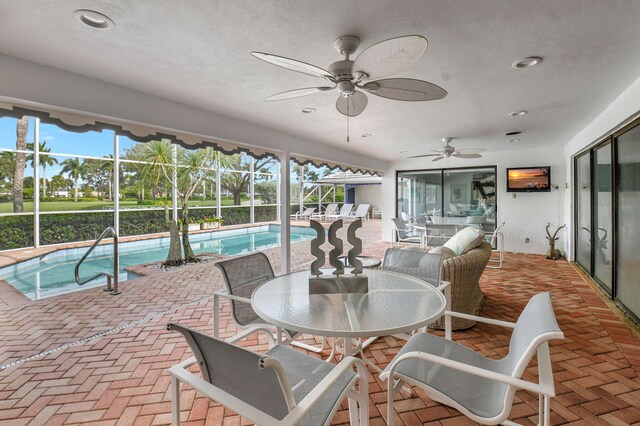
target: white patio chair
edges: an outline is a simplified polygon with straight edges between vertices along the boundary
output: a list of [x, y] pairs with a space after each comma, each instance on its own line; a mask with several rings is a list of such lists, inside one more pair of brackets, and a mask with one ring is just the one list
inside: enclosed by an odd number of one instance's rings
[[[414, 334], [380, 376], [382, 380], [388, 380], [388, 426], [393, 424], [393, 398], [405, 382], [423, 389], [432, 400], [455, 408], [474, 421], [483, 424], [515, 424], [507, 421], [516, 389], [524, 389], [539, 395], [539, 424], [548, 425], [550, 418], [550, 399], [555, 396], [555, 392], [548, 341], [565, 338], [555, 319], [549, 293], [540, 293], [531, 298], [516, 323], [502, 321], [452, 312], [444, 312], [450, 316], [457, 316], [491, 324], [513, 328], [508, 355], [498, 360], [487, 358], [462, 345], [451, 341], [451, 329], [446, 330], [447, 339], [424, 333]], [[521, 378], [534, 354], [537, 354], [538, 374], [538, 384]]]
[[328, 205], [327, 206], [324, 212], [319, 211], [314, 213], [310, 216], [310, 219], [319, 220], [325, 220], [326, 215], [334, 215], [338, 213], [338, 204], [336, 203], [332, 203]]
[[370, 204], [359, 204], [355, 211], [356, 212], [352, 212], [346, 217], [344, 218], [347, 220], [353, 220], [362, 219], [363, 221], [369, 219], [369, 214]]
[[[270, 346], [274, 346], [276, 342], [273, 335], [276, 327], [267, 323], [255, 313], [251, 305], [251, 296], [254, 290], [263, 283], [275, 276], [269, 260], [263, 252], [256, 252], [251, 254], [217, 262], [216, 266], [221, 270], [224, 280], [226, 291], [218, 291], [214, 292], [213, 314], [214, 318], [214, 336], [219, 338], [219, 315], [220, 311], [219, 302], [221, 297], [230, 300], [232, 318], [235, 323], [242, 331], [228, 340], [230, 342], [238, 341], [256, 332], [264, 332], [269, 340]], [[317, 347], [292, 340], [302, 334], [287, 330], [281, 330], [285, 336], [285, 341], [294, 345], [319, 354], [324, 348], [326, 339], [322, 337], [322, 345]]]
[[334, 221], [340, 219], [345, 219], [349, 217], [352, 209], [353, 208], [353, 204], [343, 204], [338, 214], [326, 215], [325, 214], [325, 219]]
[[297, 220], [306, 219], [304, 218], [309, 219], [311, 215], [315, 212], [315, 208], [305, 208], [304, 210], [290, 215], [291, 218]]
[[[186, 383], [209, 398], [218, 402], [241, 416], [261, 426], [278, 425], [328, 425], [345, 396], [354, 401], [351, 413], [352, 424], [368, 426], [368, 389], [366, 368], [361, 360], [348, 356], [336, 366], [285, 346], [277, 345], [263, 355], [228, 343], [177, 324], [169, 324], [166, 329], [180, 332], [185, 338], [195, 356], [170, 368], [172, 395], [172, 423], [177, 426], [180, 422], [180, 382]], [[190, 367], [197, 362], [200, 372], [199, 376], [190, 372]], [[352, 369], [355, 365], [357, 373]], [[355, 402], [359, 405], [358, 411]]]
[[490, 259], [487, 268], [493, 268], [498, 269], [502, 266], [504, 259], [504, 233], [502, 229], [505, 226], [506, 222], [502, 222], [491, 234], [485, 233], [485, 240], [491, 244], [492, 248], [492, 253], [498, 253], [498, 259]]
[[401, 244], [419, 244], [421, 248], [423, 245], [423, 239], [421, 235], [416, 232], [413, 228], [409, 227], [406, 222], [399, 218], [393, 218], [394, 227], [392, 237], [392, 244], [397, 247], [400, 247]]

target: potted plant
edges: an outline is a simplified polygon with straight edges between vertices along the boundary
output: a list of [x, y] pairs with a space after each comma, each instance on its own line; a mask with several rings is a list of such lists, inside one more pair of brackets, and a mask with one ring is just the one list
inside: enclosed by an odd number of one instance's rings
[[222, 222], [223, 222], [222, 219], [216, 216], [210, 216], [212, 217], [207, 217], [203, 218], [200, 222], [200, 229], [202, 230], [217, 229], [221, 226]]
[[201, 222], [194, 218], [189, 218], [188, 221], [188, 230], [191, 231], [199, 231], [201, 228], [200, 223]]

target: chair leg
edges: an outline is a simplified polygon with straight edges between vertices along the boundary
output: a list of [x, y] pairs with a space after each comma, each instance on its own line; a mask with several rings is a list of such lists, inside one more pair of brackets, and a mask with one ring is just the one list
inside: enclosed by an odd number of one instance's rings
[[394, 397], [399, 391], [403, 386], [403, 381], [399, 379], [396, 382], [393, 377], [390, 376], [387, 378], [388, 382], [388, 386], [387, 409], [387, 426], [393, 426], [394, 414], [393, 403]]
[[177, 378], [171, 375], [172, 400], [172, 426], [179, 426], [180, 422], [180, 399], [179, 382]]

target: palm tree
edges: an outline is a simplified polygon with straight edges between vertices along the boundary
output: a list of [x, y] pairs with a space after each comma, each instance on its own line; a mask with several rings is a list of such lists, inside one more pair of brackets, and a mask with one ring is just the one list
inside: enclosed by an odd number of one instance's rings
[[70, 178], [74, 180], [74, 202], [77, 202], [78, 196], [78, 180], [82, 177], [85, 172], [85, 166], [82, 160], [75, 158], [71, 158], [64, 160], [61, 164], [63, 167], [60, 174], [68, 174]]
[[[42, 180], [43, 196], [46, 197], [47, 182], [46, 179], [46, 167], [55, 165], [53, 164], [58, 164], [58, 160], [55, 158], [48, 155], [40, 155], [39, 162], [42, 167], [43, 172], [42, 175]], [[41, 141], [43, 142], [39, 142], [39, 152], [40, 154], [48, 152], [51, 152], [51, 148], [46, 146], [46, 141]], [[31, 162], [30, 164], [33, 169], [35, 166], [35, 154], [30, 154], [26, 159]], [[27, 146], [29, 150], [34, 150], [34, 143], [28, 143]]]
[[[21, 213], [24, 209], [23, 205], [24, 183], [24, 173], [26, 166], [26, 154], [23, 152], [17, 152], [15, 158], [15, 164], [13, 180], [13, 213]], [[16, 121], [16, 150], [21, 151], [26, 150], [27, 146], [26, 138], [27, 136], [30, 118], [29, 116], [24, 116]]]
[[112, 184], [114, 173], [114, 167], [113, 154], [108, 155], [103, 157], [106, 159], [102, 161], [100, 165], [100, 170], [105, 172], [109, 175], [108, 184], [108, 197], [110, 201], [113, 201], [112, 190]]

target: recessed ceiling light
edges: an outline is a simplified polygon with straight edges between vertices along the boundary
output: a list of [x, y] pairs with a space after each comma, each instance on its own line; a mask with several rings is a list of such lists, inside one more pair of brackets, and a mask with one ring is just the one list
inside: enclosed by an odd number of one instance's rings
[[507, 136], [513, 136], [518, 135], [522, 133], [521, 131], [513, 131], [515, 132], [510, 132], [504, 134]]
[[528, 57], [521, 60], [517, 61], [512, 64], [512, 67], [516, 69], [520, 69], [532, 67], [542, 62], [542, 58], [540, 57]]
[[517, 138], [509, 140], [509, 142], [518, 142], [521, 140]]
[[372, 136], [372, 134], [370, 133], [364, 133], [366, 134], [362, 134], [361, 137], [363, 138], [367, 138]]
[[307, 107], [302, 109], [302, 113], [309, 114], [315, 112], [316, 110], [315, 108]]
[[74, 12], [74, 17], [80, 22], [92, 28], [99, 29], [110, 29], [115, 26], [114, 22], [107, 16], [99, 12], [91, 10], [85, 9], [79, 9]]
[[409, 152], [405, 150], [404, 151], [400, 151], [400, 154], [405, 154]]
[[522, 110], [518, 111], [514, 111], [509, 113], [508, 115], [513, 117], [522, 116], [528, 113], [528, 111]]

